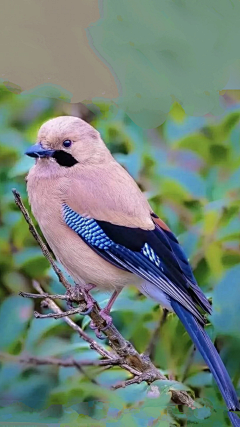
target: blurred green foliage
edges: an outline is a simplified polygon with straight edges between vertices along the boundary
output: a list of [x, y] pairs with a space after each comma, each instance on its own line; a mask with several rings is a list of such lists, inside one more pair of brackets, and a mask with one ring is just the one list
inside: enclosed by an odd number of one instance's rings
[[[94, 51], [107, 66], [111, 68], [118, 86], [119, 96], [114, 100], [118, 106], [124, 110], [135, 123], [144, 128], [154, 128], [162, 124], [166, 119], [174, 99], [178, 101], [189, 115], [203, 115], [210, 113], [217, 115], [222, 113], [220, 102], [219, 92], [230, 83], [230, 87], [239, 88], [239, 56], [237, 55], [240, 30], [238, 19], [240, 11], [240, 5], [238, 0], [210, 0], [206, 2], [192, 1], [177, 1], [139, 0], [112, 2], [101, 0], [100, 19], [90, 25], [87, 30], [89, 43]], [[230, 82], [234, 74], [234, 83]]]
[[[18, 291], [32, 291], [32, 278], [38, 279], [49, 292], [64, 293], [29, 232], [26, 224], [14, 203], [11, 188], [17, 187], [28, 207], [24, 177], [34, 162], [23, 154], [27, 146], [35, 141], [38, 128], [47, 119], [66, 113], [66, 104], [59, 100], [16, 94], [2, 86], [0, 90], [0, 295], [1, 299], [0, 314], [1, 333], [0, 348], [1, 355], [0, 380], [1, 395], [0, 421], [5, 422], [44, 422], [75, 426], [175, 426], [179, 425], [228, 426], [226, 410], [213, 381], [200, 356], [196, 352], [187, 373], [186, 366], [193, 345], [175, 315], [169, 315], [161, 330], [153, 358], [156, 365], [165, 373], [189, 387], [203, 407], [194, 411], [188, 410], [181, 412], [169, 402], [168, 384], [160, 383], [161, 395], [156, 399], [151, 398], [146, 384], [135, 385], [114, 392], [109, 390], [110, 385], [127, 378], [127, 374], [117, 368], [107, 370], [97, 367], [87, 367], [81, 372], [73, 368], [49, 366], [31, 366], [12, 362], [12, 355], [26, 354], [38, 356], [73, 357], [80, 361], [96, 359], [97, 355], [61, 320], [37, 320], [33, 318], [34, 306], [39, 309], [39, 303], [18, 297]], [[132, 122], [127, 115], [112, 105], [97, 102], [87, 107], [94, 112], [91, 123], [101, 132], [103, 138], [118, 161], [130, 172], [146, 195], [157, 214], [168, 223], [178, 237], [192, 263], [197, 280], [207, 296], [213, 300], [213, 314], [208, 329], [220, 352], [239, 394], [240, 358], [240, 296], [239, 285], [240, 263], [240, 142], [240, 104], [227, 108], [220, 118], [203, 117], [187, 117], [179, 104], [174, 105], [164, 124], [153, 130], [144, 130]], [[127, 340], [131, 340], [140, 352], [145, 350], [161, 315], [162, 310], [131, 287], [123, 292], [113, 308], [114, 323]], [[88, 326], [88, 319], [76, 318], [78, 322], [93, 336]], [[104, 304], [108, 295], [99, 292], [96, 296], [100, 304]], [[91, 378], [95, 379], [99, 385], [93, 384]]]

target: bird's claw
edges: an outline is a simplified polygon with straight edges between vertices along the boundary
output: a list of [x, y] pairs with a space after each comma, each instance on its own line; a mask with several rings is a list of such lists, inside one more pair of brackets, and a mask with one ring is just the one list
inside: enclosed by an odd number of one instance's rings
[[67, 300], [67, 305], [71, 310], [73, 307], [73, 302], [78, 303], [81, 299], [81, 294], [83, 294], [85, 298], [87, 305], [87, 310], [82, 312], [79, 312], [80, 315], [86, 315], [90, 314], [93, 308], [95, 301], [91, 295], [89, 293], [90, 290], [95, 287], [94, 285], [90, 285], [84, 289], [79, 284], [75, 284], [75, 287], [69, 290], [68, 290], [66, 294], [70, 297], [68, 301]]
[[78, 303], [78, 299], [77, 290], [73, 287], [71, 288], [66, 291], [66, 295], [69, 299], [67, 301], [67, 307], [68, 309], [72, 309], [74, 307], [73, 304], [74, 303]]
[[93, 325], [91, 326], [90, 324], [90, 328], [94, 330], [95, 332], [95, 334], [97, 338], [102, 340], [105, 339], [105, 336], [104, 336], [99, 328]]
[[89, 304], [86, 306], [88, 307], [87, 310], [82, 312], [80, 310], [79, 314], [84, 316], [87, 315], [88, 315], [92, 312], [94, 305], [93, 303]]
[[103, 339], [106, 337], [101, 333], [107, 330], [112, 324], [112, 317], [104, 311], [104, 309], [99, 312], [99, 313], [104, 320], [105, 320], [106, 324], [106, 326], [100, 328], [97, 326], [95, 324], [92, 320], [90, 323], [90, 328], [95, 331], [96, 337], [99, 339]]

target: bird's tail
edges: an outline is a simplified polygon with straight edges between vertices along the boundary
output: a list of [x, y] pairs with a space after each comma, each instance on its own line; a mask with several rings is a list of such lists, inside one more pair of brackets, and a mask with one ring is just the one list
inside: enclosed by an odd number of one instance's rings
[[197, 348], [198, 349], [213, 375], [229, 411], [228, 414], [233, 426], [236, 427], [240, 427], [240, 419], [237, 414], [230, 411], [240, 411], [239, 401], [227, 371], [214, 345], [205, 331], [203, 327], [195, 318], [192, 313], [191, 313], [180, 304], [177, 301], [171, 300], [171, 304], [173, 309], [186, 329]]

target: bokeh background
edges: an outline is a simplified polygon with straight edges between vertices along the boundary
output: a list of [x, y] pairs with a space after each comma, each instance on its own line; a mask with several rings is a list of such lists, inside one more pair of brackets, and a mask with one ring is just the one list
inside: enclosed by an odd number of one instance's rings
[[[229, 426], [224, 405], [210, 374], [198, 353], [193, 351], [192, 343], [175, 315], [169, 314], [157, 335], [152, 361], [171, 379], [184, 384], [179, 387], [189, 390], [202, 407], [193, 411], [171, 405], [166, 383], [162, 384], [160, 397], [152, 399], [147, 384], [134, 385], [114, 392], [109, 390], [110, 386], [127, 377], [127, 373], [118, 368], [106, 369], [95, 367], [84, 368], [82, 372], [74, 368], [50, 366], [36, 366], [20, 363], [16, 358], [26, 355], [65, 358], [71, 356], [77, 360], [96, 359], [97, 355], [61, 320], [38, 320], [33, 318], [33, 311], [40, 303], [18, 297], [19, 290], [33, 292], [32, 281], [37, 279], [48, 292], [59, 293], [64, 292], [29, 232], [26, 224], [14, 203], [11, 188], [17, 188], [28, 207], [25, 183], [25, 175], [34, 162], [23, 154], [26, 148], [35, 141], [38, 129], [43, 122], [52, 117], [69, 114], [82, 117], [98, 129], [114, 156], [131, 174], [145, 193], [153, 209], [170, 226], [181, 242], [191, 262], [198, 282], [206, 294], [213, 302], [213, 313], [207, 328], [219, 351], [240, 396], [240, 213], [240, 96], [238, 91], [226, 91], [221, 100], [224, 113], [218, 116], [188, 117], [178, 103], [173, 104], [165, 122], [157, 128], [145, 130], [135, 124], [126, 114], [111, 103], [97, 102], [91, 105], [69, 104], [61, 93], [54, 93], [55, 98], [33, 96], [2, 85], [0, 89], [0, 323], [0, 419], [1, 423], [15, 422], [56, 426], [160, 426]], [[137, 293], [131, 286], [121, 294], [113, 308], [113, 321], [120, 332], [142, 352], [146, 349], [163, 313], [157, 305]], [[91, 335], [88, 318], [74, 318]], [[107, 295], [99, 292], [95, 295], [101, 306], [106, 303]]]

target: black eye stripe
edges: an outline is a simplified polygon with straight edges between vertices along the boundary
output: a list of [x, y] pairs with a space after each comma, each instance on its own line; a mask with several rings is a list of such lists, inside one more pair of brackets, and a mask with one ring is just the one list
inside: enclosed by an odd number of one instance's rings
[[70, 140], [66, 140], [63, 142], [63, 146], [66, 148], [68, 148], [72, 145], [72, 141]]
[[71, 167], [78, 163], [78, 161], [69, 153], [63, 150], [56, 150], [53, 156], [57, 162], [60, 166], [69, 167]]

